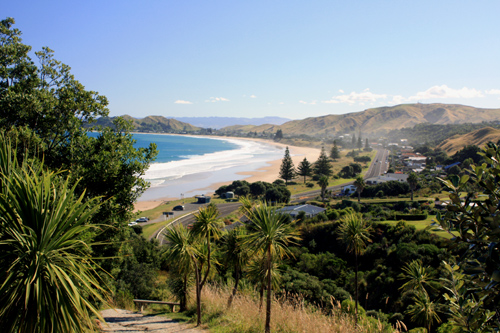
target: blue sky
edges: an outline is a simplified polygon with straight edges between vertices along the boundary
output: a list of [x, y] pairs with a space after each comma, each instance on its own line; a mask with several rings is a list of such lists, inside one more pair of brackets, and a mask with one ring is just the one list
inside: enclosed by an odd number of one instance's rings
[[500, 1], [460, 1], [333, 1], [256, 1], [126, 1], [33, 1], [17, 0], [2, 3], [2, 18], [14, 17], [17, 28], [23, 32], [23, 41], [37, 51], [46, 45], [55, 51], [55, 58], [71, 66], [72, 72], [86, 87], [108, 97], [111, 116], [128, 114], [138, 118], [149, 115], [176, 116], [225, 116], [248, 117], [278, 116], [295, 119], [360, 111], [368, 108], [406, 103], [454, 103], [489, 108], [500, 108]]

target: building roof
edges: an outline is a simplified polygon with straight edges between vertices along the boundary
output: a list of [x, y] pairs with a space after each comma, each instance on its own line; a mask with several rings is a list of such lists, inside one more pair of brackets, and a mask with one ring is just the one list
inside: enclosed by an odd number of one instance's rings
[[306, 214], [311, 215], [315, 215], [325, 211], [326, 209], [317, 206], [306, 204], [303, 205], [287, 206], [286, 206], [279, 210], [282, 213], [286, 213], [291, 214], [294, 212], [299, 213], [297, 212], [304, 211]]

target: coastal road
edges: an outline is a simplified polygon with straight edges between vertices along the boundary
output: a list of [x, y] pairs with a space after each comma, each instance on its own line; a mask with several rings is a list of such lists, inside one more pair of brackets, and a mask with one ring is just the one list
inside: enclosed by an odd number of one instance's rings
[[[389, 151], [385, 149], [378, 149], [375, 157], [372, 161], [364, 177], [365, 179], [375, 177], [380, 175], [386, 172], [388, 168], [388, 164], [387, 159], [388, 159]], [[322, 192], [319, 190], [313, 190], [315, 191], [303, 192], [298, 194], [292, 195], [291, 199], [291, 203], [298, 203], [319, 196]], [[344, 186], [352, 184], [352, 180], [351, 182], [347, 182], [340, 185], [333, 186], [326, 188], [333, 192], [339, 192]]]
[[[189, 211], [186, 204], [186, 211], [183, 211], [184, 215], [178, 218], [174, 218], [168, 226], [173, 226], [181, 224], [185, 227], [187, 227], [195, 222], [194, 213], [196, 213], [200, 207], [206, 206], [206, 204], [201, 205], [199, 204], [190, 204], [197, 207], [190, 206]], [[217, 208], [219, 209], [219, 218], [223, 218], [229, 215], [238, 209], [242, 205], [238, 202], [233, 203], [229, 203], [217, 204]], [[152, 237], [155, 237], [159, 240], [160, 244], [166, 244], [163, 235], [163, 231], [166, 227], [157, 231]]]

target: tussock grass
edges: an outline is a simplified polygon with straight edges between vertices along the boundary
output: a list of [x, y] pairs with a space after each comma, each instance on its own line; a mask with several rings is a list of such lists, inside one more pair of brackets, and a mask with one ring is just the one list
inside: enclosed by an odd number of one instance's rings
[[[298, 333], [306, 332], [311, 333], [338, 332], [346, 333], [355, 332], [360, 333], [367, 332], [401, 332], [382, 324], [373, 318], [360, 318], [360, 326], [356, 329], [353, 315], [341, 312], [339, 304], [332, 299], [333, 310], [326, 314], [316, 307], [309, 305], [300, 297], [273, 298], [271, 321], [271, 331], [278, 333]], [[262, 309], [259, 309], [259, 299], [251, 293], [237, 294], [230, 309], [227, 309], [227, 301], [231, 290], [225, 287], [206, 286], [203, 291], [202, 300], [202, 323], [215, 333], [255, 333], [264, 331], [265, 317], [265, 299]]]

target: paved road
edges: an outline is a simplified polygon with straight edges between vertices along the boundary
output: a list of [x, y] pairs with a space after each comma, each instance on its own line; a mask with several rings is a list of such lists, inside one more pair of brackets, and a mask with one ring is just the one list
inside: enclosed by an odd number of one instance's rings
[[[205, 206], [206, 204], [201, 205], [199, 204], [186, 204], [185, 206], [186, 210], [182, 212], [185, 214], [180, 217], [171, 219], [173, 223], [167, 226], [171, 226], [181, 224], [186, 227], [187, 227], [195, 222], [194, 214], [193, 213], [197, 212], [199, 208]], [[218, 204], [217, 206], [219, 210], [219, 219], [227, 216], [239, 208], [241, 205], [238, 201], [233, 203], [228, 203]], [[160, 228], [156, 233], [154, 233], [152, 237], [155, 237], [159, 240], [160, 244], [164, 244], [164, 238], [162, 234], [164, 228]]]

